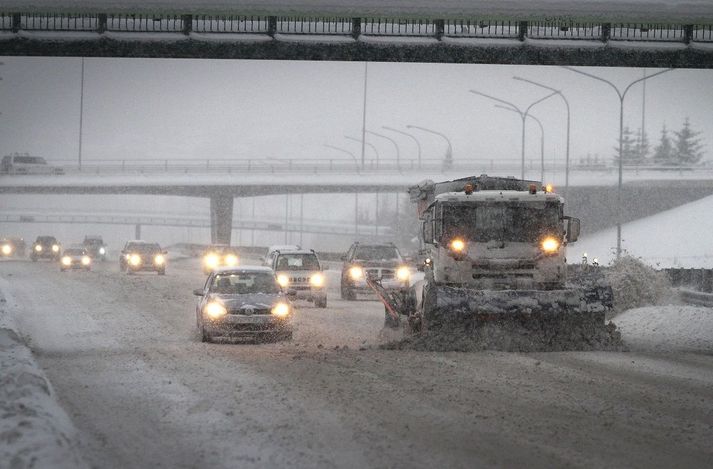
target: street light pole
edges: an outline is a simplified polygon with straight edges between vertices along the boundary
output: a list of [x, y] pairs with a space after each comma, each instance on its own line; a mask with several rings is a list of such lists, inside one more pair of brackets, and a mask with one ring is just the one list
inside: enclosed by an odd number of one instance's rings
[[400, 166], [400, 152], [398, 144], [394, 139], [385, 135], [368, 130], [366, 130], [366, 133], [385, 139], [389, 141], [394, 145], [396, 152], [396, 161], [397, 167], [400, 171], [401, 167]]
[[362, 131], [361, 162], [362, 168], [364, 168], [365, 158], [365, 148], [366, 140], [365, 142], [366, 134], [366, 121], [367, 99], [367, 90], [368, 68], [368, 62], [365, 62], [364, 67], [364, 81], [363, 104], [362, 127]]
[[81, 59], [81, 73], [80, 96], [80, 105], [79, 128], [78, 156], [78, 168], [81, 172], [82, 164], [82, 142], [83, 120], [83, 106], [84, 84], [84, 56]]
[[608, 80], [592, 74], [578, 70], [568, 66], [563, 66], [563, 68], [571, 71], [605, 83], [613, 88], [620, 100], [619, 121], [619, 150], [618, 173], [617, 206], [617, 244], [616, 257], [618, 260], [621, 256], [621, 240], [622, 208], [622, 193], [623, 171], [623, 120], [624, 100], [628, 91], [635, 84], [673, 70], [674, 69], [666, 69], [653, 74], [633, 81], [626, 86], [623, 92], [614, 84]]
[[[379, 166], [380, 156], [376, 146], [369, 142], [363, 141], [354, 137], [349, 136], [345, 135], [344, 137], [349, 140], [351, 140], [361, 144], [362, 143], [363, 143], [369, 146], [373, 151], [376, 157], [376, 168], [378, 169]], [[362, 164], [362, 168], [364, 167]]]
[[565, 184], [563, 196], [564, 196], [566, 200], [569, 183], [570, 151], [570, 106], [568, 101], [561, 91], [549, 86], [536, 82], [532, 80], [516, 76], [513, 79], [520, 81], [526, 82], [531, 84], [557, 93], [562, 99], [565, 104], [567, 113], [566, 142], [565, 172]]
[[521, 179], [525, 180], [525, 123], [527, 115], [531, 108], [537, 104], [557, 94], [554, 92], [530, 104], [524, 111], [522, 110], [512, 103], [486, 94], [475, 90], [470, 90], [470, 92], [487, 98], [508, 106], [520, 115], [522, 123], [521, 148]]
[[421, 151], [421, 147], [420, 143], [417, 138], [413, 135], [391, 127], [387, 126], [382, 126], [383, 129], [392, 131], [393, 132], [409, 137], [416, 143], [418, 152], [417, 154], [418, 156], [418, 164], [419, 170], [421, 167], [421, 159], [422, 161], [421, 155], [422, 155]]
[[444, 134], [440, 132], [434, 130], [419, 126], [409, 124], [405, 126], [410, 129], [416, 129], [439, 136], [445, 140], [447, 144], [447, 150], [446, 154], [444, 158], [444, 168], [446, 165], [446, 161], [452, 161], [453, 155], [453, 150], [451, 142], [449, 138]]
[[349, 155], [354, 161], [357, 171], [358, 173], [359, 171], [359, 166], [357, 158], [355, 154], [345, 149], [331, 145], [327, 144], [324, 144], [325, 147], [344, 153]]
[[[541, 174], [540, 181], [544, 183], [545, 164], [544, 151], [544, 128], [540, 120], [531, 114], [527, 114], [527, 116], [534, 120], [538, 125], [540, 129], [541, 133]], [[496, 104], [495, 107], [512, 112], [518, 112], [513, 109], [509, 107], [502, 105]]]

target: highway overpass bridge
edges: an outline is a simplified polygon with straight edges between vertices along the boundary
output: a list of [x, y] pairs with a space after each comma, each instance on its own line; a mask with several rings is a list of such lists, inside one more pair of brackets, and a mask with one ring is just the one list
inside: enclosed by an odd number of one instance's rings
[[216, 58], [253, 59], [426, 62], [713, 68], [713, 4], [708, 0], [521, 0], [517, 1], [477, 0], [404, 1], [394, 0], [304, 0], [298, 3], [285, 0], [257, 2], [246, 0], [156, 0], [144, 3], [100, 0], [4, 0], [0, 14], [0, 55]]

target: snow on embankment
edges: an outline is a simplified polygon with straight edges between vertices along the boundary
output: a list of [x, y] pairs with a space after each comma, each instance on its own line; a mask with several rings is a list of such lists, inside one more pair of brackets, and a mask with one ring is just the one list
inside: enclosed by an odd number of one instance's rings
[[77, 432], [70, 419], [57, 402], [50, 383], [34, 359], [29, 349], [18, 334], [9, 311], [7, 298], [0, 290], [0, 467], [19, 468], [82, 468], [87, 467], [79, 455], [76, 445], [78, 438]]
[[[662, 268], [673, 267], [696, 268], [709, 268], [713, 266], [713, 217], [707, 215], [713, 211], [713, 195], [648, 217], [627, 223], [622, 226], [622, 247], [628, 254], [641, 259], [649, 265]], [[590, 260], [597, 257], [602, 265], [607, 265], [615, 258], [616, 236], [616, 228], [610, 228], [583, 237], [567, 249], [570, 262], [578, 263], [583, 252], [588, 253]]]
[[631, 309], [618, 316], [613, 320], [619, 329], [626, 344], [633, 350], [664, 351], [683, 351], [713, 353], [713, 308], [671, 305]]

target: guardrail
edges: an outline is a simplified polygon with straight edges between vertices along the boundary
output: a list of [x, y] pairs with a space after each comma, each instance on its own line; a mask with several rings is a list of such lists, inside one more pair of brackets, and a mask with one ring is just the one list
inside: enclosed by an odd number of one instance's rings
[[20, 11], [0, 13], [0, 31], [15, 32], [90, 32], [99, 34], [112, 33], [155, 33], [191, 35], [265, 35], [273, 38], [280, 35], [297, 36], [340, 36], [355, 39], [362, 37], [406, 37], [431, 38], [435, 40], [452, 39], [495, 39], [524, 41], [529, 38], [539, 40], [564, 39], [576, 41], [620, 42], [627, 41], [669, 43], [713, 43], [713, 26], [706, 24], [665, 24], [558, 21], [525, 21], [515, 18], [503, 21], [484, 18], [443, 19], [421, 18], [361, 17], [252, 16], [234, 15], [218, 15], [112, 14], [100, 12], [89, 14], [30, 13]]
[[679, 290], [679, 293], [681, 300], [688, 304], [690, 304], [707, 307], [713, 307], [713, 294], [689, 290]]

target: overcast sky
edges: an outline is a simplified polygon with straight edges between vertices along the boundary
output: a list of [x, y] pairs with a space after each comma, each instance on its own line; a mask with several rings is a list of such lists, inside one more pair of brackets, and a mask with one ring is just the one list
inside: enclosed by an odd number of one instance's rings
[[[345, 140], [344, 135], [360, 136], [364, 77], [364, 63], [129, 59], [91, 59], [85, 59], [83, 160], [160, 158], [339, 158], [344, 156], [324, 147], [326, 143], [359, 152], [359, 144]], [[491, 101], [467, 92], [473, 88], [525, 107], [548, 92], [511, 79], [515, 74], [559, 87], [570, 100], [572, 112], [572, 156], [576, 158], [591, 153], [610, 158], [618, 133], [618, 97], [609, 86], [557, 67], [473, 65], [370, 63], [368, 69], [367, 128], [381, 132], [384, 125], [404, 129], [407, 123], [439, 130], [451, 137], [456, 160], [475, 158], [519, 158], [520, 119], [515, 114], [494, 108]], [[27, 152], [55, 160], [76, 160], [78, 152], [81, 60], [74, 58], [5, 58], [0, 69], [0, 153]], [[700, 131], [708, 152], [713, 141], [713, 70], [676, 70], [648, 81], [646, 97], [646, 128], [654, 144], [664, 123], [671, 129], [678, 129], [687, 115], [695, 129]], [[565, 115], [563, 103], [556, 96], [531, 110], [545, 125], [545, 146], [548, 159], [564, 157]], [[642, 86], [637, 85], [629, 92], [625, 107], [625, 124], [637, 129], [641, 124]], [[586, 69], [623, 86], [642, 75], [642, 69]], [[424, 147], [424, 158], [441, 158], [445, 150], [444, 140], [415, 130]], [[539, 130], [530, 122], [528, 129], [528, 158], [539, 158]], [[416, 158], [416, 147], [408, 138], [391, 133], [399, 141], [403, 158]], [[383, 139], [371, 138], [384, 159], [396, 157], [393, 146]]]

